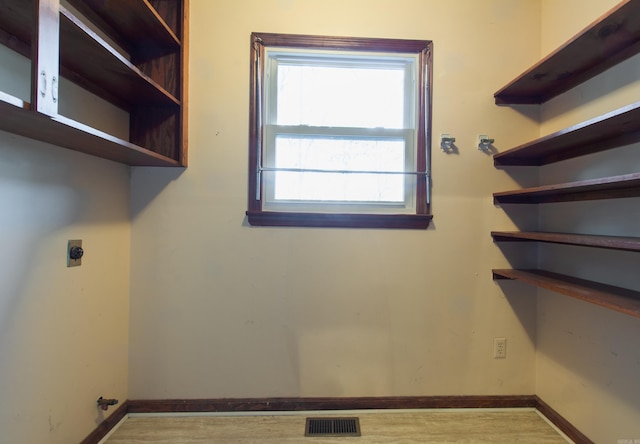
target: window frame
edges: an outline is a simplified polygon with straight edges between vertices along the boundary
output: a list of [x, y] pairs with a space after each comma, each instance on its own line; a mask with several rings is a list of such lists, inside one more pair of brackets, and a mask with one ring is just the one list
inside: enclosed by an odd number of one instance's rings
[[[429, 226], [432, 216], [430, 209], [430, 158], [432, 95], [432, 56], [433, 42], [428, 40], [408, 40], [317, 36], [266, 33], [251, 33], [250, 107], [248, 206], [246, 213], [250, 225], [259, 226], [318, 227], [402, 228], [425, 229]], [[416, 192], [415, 213], [400, 213], [396, 214], [380, 213], [340, 213], [281, 211], [264, 211], [261, 190], [261, 159], [267, 124], [263, 120], [263, 111], [265, 92], [265, 51], [267, 47], [293, 48], [315, 50], [335, 50], [416, 54], [418, 59], [417, 93], [418, 114], [416, 133], [417, 142], [416, 171]]]

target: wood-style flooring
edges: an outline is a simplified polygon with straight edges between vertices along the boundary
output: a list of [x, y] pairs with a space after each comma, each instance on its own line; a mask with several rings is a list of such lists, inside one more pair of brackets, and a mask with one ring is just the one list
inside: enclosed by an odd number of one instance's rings
[[[416, 443], [565, 444], [569, 441], [552, 427], [534, 409], [486, 410], [458, 410], [373, 411], [311, 412], [269, 415], [215, 416], [145, 416], [131, 415], [103, 444], [153, 444], [254, 443], [301, 443], [318, 444], [333, 443], [337, 444], [366, 443]], [[304, 437], [305, 417], [327, 417], [331, 416], [349, 417], [358, 416], [362, 433], [360, 437]]]

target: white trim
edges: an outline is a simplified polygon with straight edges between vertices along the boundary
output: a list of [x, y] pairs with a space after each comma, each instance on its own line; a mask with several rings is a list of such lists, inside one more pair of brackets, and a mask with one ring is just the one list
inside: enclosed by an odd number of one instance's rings
[[[264, 101], [262, 109], [266, 114], [262, 122], [262, 146], [258, 156], [256, 194], [256, 199], [261, 200], [264, 210], [284, 212], [293, 211], [331, 213], [380, 214], [414, 214], [417, 206], [416, 198], [418, 194], [415, 177], [410, 177], [416, 169], [418, 155], [416, 130], [419, 126], [418, 98], [420, 85], [416, 82], [420, 61], [420, 54], [414, 53], [379, 52], [339, 50], [321, 50], [301, 48], [266, 47], [265, 52], [265, 64]], [[275, 175], [265, 176], [264, 172], [279, 170], [274, 164], [276, 135], [326, 138], [343, 137], [358, 140], [374, 139], [381, 140], [396, 140], [404, 142], [404, 169], [405, 173], [404, 186], [404, 199], [392, 202], [339, 200], [335, 201], [313, 200], [276, 200], [274, 195], [275, 189]], [[277, 68], [280, 61], [290, 64], [298, 65], [335, 66], [374, 68], [394, 67], [403, 68], [405, 72], [403, 128], [393, 128], [314, 127], [307, 125], [277, 125]]]
[[552, 422], [543, 414], [538, 410], [534, 409], [538, 415], [554, 429], [561, 437], [565, 439], [568, 443], [574, 444], [576, 443], [572, 440], [563, 432]]

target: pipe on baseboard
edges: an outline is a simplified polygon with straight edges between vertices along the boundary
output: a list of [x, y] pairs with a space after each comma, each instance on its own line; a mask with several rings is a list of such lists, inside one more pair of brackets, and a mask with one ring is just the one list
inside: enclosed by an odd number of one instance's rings
[[108, 407], [111, 406], [118, 404], [118, 400], [116, 399], [106, 399], [101, 396], [102, 397], [99, 397], [97, 401], [97, 405], [103, 410], [108, 410]]

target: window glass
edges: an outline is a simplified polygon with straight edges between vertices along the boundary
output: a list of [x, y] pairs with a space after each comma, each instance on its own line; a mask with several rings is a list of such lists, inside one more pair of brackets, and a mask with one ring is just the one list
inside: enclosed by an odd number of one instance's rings
[[405, 73], [403, 67], [390, 68], [325, 66], [278, 63], [277, 70], [277, 125], [302, 125], [335, 127], [390, 128], [402, 128], [404, 123]]
[[405, 140], [381, 139], [292, 136], [277, 136], [276, 140], [275, 157], [275, 165], [277, 169], [301, 169], [307, 172], [281, 171], [276, 172], [274, 199], [282, 200], [381, 202], [404, 202], [405, 195], [404, 174], [376, 174], [376, 172], [403, 172], [405, 164]]

